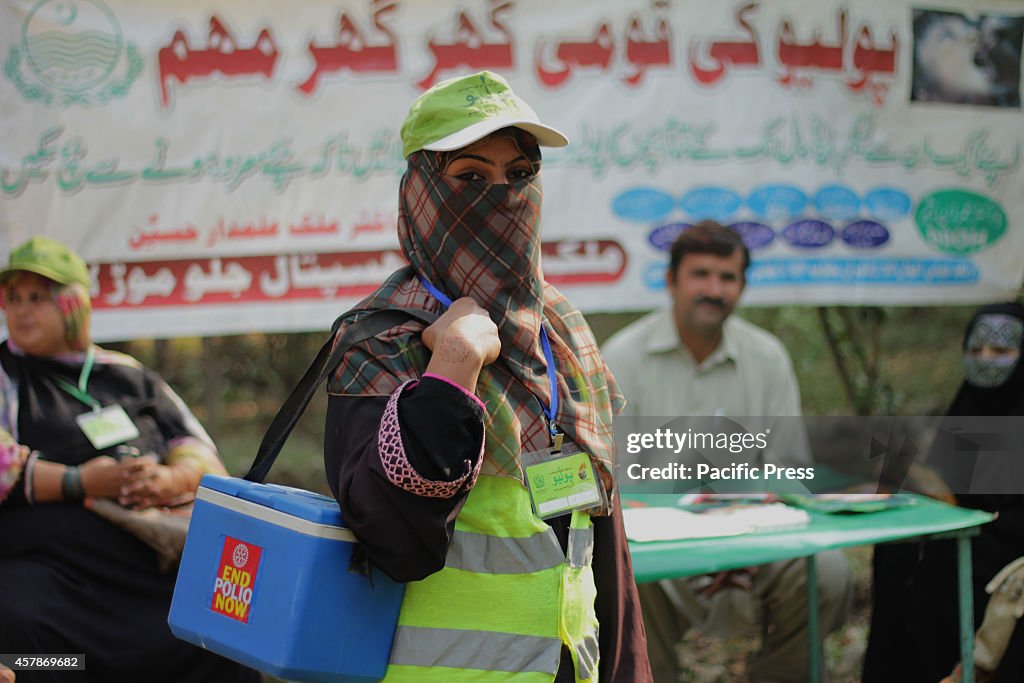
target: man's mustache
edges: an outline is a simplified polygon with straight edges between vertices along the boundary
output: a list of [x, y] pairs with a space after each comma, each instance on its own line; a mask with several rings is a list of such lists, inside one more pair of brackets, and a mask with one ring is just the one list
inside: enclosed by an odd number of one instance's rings
[[700, 304], [705, 303], [713, 305], [718, 307], [722, 309], [726, 308], [726, 303], [723, 299], [710, 297], [701, 296], [695, 300], [695, 304]]

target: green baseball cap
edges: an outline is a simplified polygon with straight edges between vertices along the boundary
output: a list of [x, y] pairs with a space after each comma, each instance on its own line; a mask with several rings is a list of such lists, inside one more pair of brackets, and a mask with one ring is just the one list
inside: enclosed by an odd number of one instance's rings
[[0, 273], [0, 283], [4, 283], [13, 273], [24, 271], [35, 273], [61, 284], [79, 283], [89, 288], [90, 282], [88, 270], [84, 260], [62, 243], [45, 237], [36, 236], [11, 251], [7, 265]]
[[509, 85], [501, 76], [489, 71], [483, 71], [473, 75], [445, 80], [433, 86], [414, 101], [401, 128], [404, 157], [420, 150], [447, 151], [458, 149], [477, 141], [495, 131], [510, 126], [520, 128], [534, 135], [539, 145], [549, 147], [565, 147], [569, 139], [557, 130], [541, 123], [538, 116], [529, 105], [513, 93]]

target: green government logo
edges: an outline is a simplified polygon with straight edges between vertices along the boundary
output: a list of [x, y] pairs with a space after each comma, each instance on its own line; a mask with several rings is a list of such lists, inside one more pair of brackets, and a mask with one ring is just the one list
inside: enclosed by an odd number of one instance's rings
[[39, 102], [48, 106], [99, 105], [124, 96], [142, 71], [143, 61], [136, 46], [125, 41], [121, 27], [111, 10], [99, 0], [40, 0], [29, 12], [21, 28], [20, 41], [10, 49], [4, 63], [4, 72], [27, 100]]
[[965, 190], [953, 189], [934, 192], [924, 197], [916, 208], [915, 219], [919, 232], [926, 242], [941, 252], [958, 255], [971, 254], [987, 248], [1003, 237], [1007, 227], [1007, 215], [999, 204], [985, 196]]

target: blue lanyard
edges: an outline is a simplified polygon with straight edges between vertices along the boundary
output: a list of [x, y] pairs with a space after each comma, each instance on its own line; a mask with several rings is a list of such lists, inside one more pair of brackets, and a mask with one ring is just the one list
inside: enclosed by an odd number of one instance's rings
[[[547, 370], [551, 399], [550, 407], [544, 407], [543, 402], [538, 399], [541, 404], [544, 413], [548, 420], [549, 431], [552, 437], [557, 436], [558, 430], [555, 420], [559, 404], [559, 396], [556, 370], [548, 336], [542, 322], [540, 337], [547, 365]], [[446, 295], [435, 287], [422, 275], [418, 275], [419, 280], [438, 301], [447, 309], [453, 303]]]

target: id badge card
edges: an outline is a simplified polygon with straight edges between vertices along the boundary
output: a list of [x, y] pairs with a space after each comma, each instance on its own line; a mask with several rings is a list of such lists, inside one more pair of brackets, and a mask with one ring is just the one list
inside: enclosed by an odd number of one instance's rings
[[521, 454], [525, 478], [535, 513], [543, 520], [579, 510], [602, 507], [606, 496], [603, 485], [597, 476], [588, 453], [582, 451], [578, 445], [567, 440], [560, 450], [548, 449]]
[[139, 431], [131, 419], [120, 405], [112, 405], [104, 408], [81, 414], [76, 418], [77, 423], [89, 441], [95, 449], [101, 450], [139, 437]]

